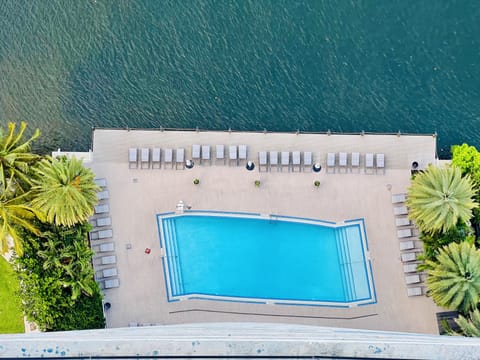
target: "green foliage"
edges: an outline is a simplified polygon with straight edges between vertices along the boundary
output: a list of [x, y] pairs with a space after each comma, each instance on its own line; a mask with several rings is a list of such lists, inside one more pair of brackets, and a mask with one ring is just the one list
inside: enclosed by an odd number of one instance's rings
[[23, 315], [21, 307], [21, 301], [18, 295], [19, 287], [19, 280], [11, 265], [4, 258], [0, 256], [0, 334], [11, 333], [24, 333]]
[[422, 173], [416, 176], [408, 190], [407, 204], [410, 218], [414, 220], [422, 232], [426, 233], [445, 232], [452, 228], [460, 221], [468, 223], [472, 215], [472, 210], [479, 205], [471, 199], [474, 195], [473, 184], [468, 176], [462, 177], [460, 169], [456, 167], [439, 168], [431, 165]]
[[453, 227], [445, 232], [440, 231], [432, 233], [422, 233], [420, 237], [423, 243], [424, 251], [423, 258], [427, 260], [434, 260], [438, 252], [438, 249], [452, 242], [459, 243], [463, 241], [467, 241], [473, 243], [474, 240], [471, 229], [468, 225], [463, 222], [459, 222]]
[[471, 337], [480, 337], [480, 312], [477, 308], [469, 313], [467, 317], [460, 315], [458, 319], [455, 319], [455, 321], [460, 328], [460, 332], [456, 334]]
[[428, 292], [432, 297], [437, 305], [451, 309], [457, 309], [463, 312], [474, 309], [478, 305], [480, 298], [480, 253], [474, 246], [468, 242], [461, 242], [460, 244], [452, 243], [439, 249], [438, 255], [435, 261], [427, 260], [425, 263], [428, 276], [427, 281]]
[[473, 180], [477, 186], [480, 185], [480, 154], [474, 146], [470, 146], [465, 143], [461, 145], [456, 145], [452, 146], [452, 165], [453, 165], [461, 169], [463, 175], [470, 175]]

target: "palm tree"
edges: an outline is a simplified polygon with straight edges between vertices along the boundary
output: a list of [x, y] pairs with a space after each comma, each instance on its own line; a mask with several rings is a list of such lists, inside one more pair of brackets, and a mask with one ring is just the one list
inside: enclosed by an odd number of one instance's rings
[[94, 181], [95, 174], [89, 169], [83, 167], [81, 160], [74, 158], [68, 159], [64, 157], [54, 159], [48, 157], [41, 160], [33, 170], [36, 176], [33, 181], [32, 192], [33, 196], [32, 205], [36, 209], [45, 213], [48, 222], [63, 226], [72, 226], [80, 222], [87, 221], [89, 217], [93, 214], [94, 205], [98, 202], [97, 197], [97, 192], [99, 188]]
[[425, 172], [417, 175], [408, 190], [408, 195], [406, 204], [409, 208], [409, 215], [416, 223], [422, 231], [426, 233], [445, 232], [454, 227], [459, 220], [468, 223], [472, 215], [472, 210], [479, 205], [471, 199], [475, 194], [472, 183], [469, 176], [463, 177], [459, 168], [455, 167], [451, 167], [441, 168], [430, 165]]
[[455, 319], [455, 321], [458, 325], [461, 331], [457, 334], [472, 337], [480, 337], [480, 312], [477, 308], [469, 313], [467, 317], [460, 315], [458, 319]]
[[427, 282], [428, 291], [437, 305], [451, 309], [463, 311], [468, 311], [476, 307], [480, 300], [480, 252], [476, 249], [474, 245], [465, 241], [460, 243], [452, 243], [440, 249], [435, 261], [429, 260], [425, 261], [426, 271], [428, 275]]
[[27, 126], [25, 122], [21, 122], [19, 132], [15, 134], [16, 124], [12, 122], [8, 124], [8, 130], [5, 134], [0, 128], [0, 191], [4, 191], [7, 185], [7, 180], [13, 178], [16, 184], [15, 190], [25, 194], [31, 184], [30, 179], [28, 175], [30, 167], [33, 163], [39, 159], [39, 155], [33, 154], [29, 152], [32, 141], [39, 137], [40, 132], [37, 128], [34, 133], [28, 140], [24, 141], [23, 137]]

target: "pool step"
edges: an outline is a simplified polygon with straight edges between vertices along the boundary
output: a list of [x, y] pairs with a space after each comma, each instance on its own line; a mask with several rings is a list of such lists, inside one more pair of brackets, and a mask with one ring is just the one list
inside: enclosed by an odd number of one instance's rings
[[348, 242], [348, 236], [345, 228], [341, 227], [342, 228], [337, 228], [336, 234], [339, 253], [340, 265], [346, 301], [352, 301], [356, 299], [356, 294], [355, 290], [353, 270], [351, 264], [351, 256], [349, 247]]
[[170, 284], [171, 292], [172, 296], [176, 296], [180, 295], [184, 292], [178, 253], [178, 246], [177, 242], [176, 235], [175, 219], [165, 219], [163, 222], [164, 238], [166, 242], [167, 254], [167, 260], [169, 268]]

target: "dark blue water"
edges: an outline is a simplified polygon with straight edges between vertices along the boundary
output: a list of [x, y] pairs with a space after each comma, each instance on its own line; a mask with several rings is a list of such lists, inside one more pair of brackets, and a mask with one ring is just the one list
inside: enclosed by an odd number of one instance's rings
[[480, 146], [480, 136], [476, 129], [480, 122], [480, 20], [480, 7], [476, 1], [416, 1], [400, 0], [378, 1], [295, 1], [291, 0], [193, 1], [104, 1], [100, 0], [78, 1], [63, 0], [41, 1], [2, 0], [0, 4], [0, 118], [2, 122], [24, 120], [43, 131], [40, 148], [88, 149], [91, 126], [168, 127], [219, 129], [294, 131], [361, 131], [438, 133], [440, 151], [446, 155], [451, 144], [465, 142]]

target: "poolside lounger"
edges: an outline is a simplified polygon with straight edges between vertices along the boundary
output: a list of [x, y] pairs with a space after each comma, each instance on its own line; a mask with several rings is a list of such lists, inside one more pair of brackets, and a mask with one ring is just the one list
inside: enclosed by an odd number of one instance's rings
[[292, 171], [295, 172], [296, 167], [300, 173], [301, 169], [301, 155], [300, 151], [293, 151], [292, 154]]
[[129, 168], [136, 168], [138, 167], [137, 158], [137, 148], [129, 148]]
[[409, 273], [418, 271], [417, 270], [417, 265], [416, 263], [414, 264], [407, 264], [403, 265], [404, 274], [405, 273]]
[[407, 218], [409, 217], [399, 217], [395, 219], [396, 226], [399, 227], [403, 226], [407, 226], [411, 224], [410, 219]]
[[216, 160], [222, 160], [225, 164], [225, 150], [224, 145], [220, 144], [218, 145], [216, 145]]
[[392, 204], [404, 203], [406, 200], [406, 194], [402, 193], [398, 194], [392, 194]]
[[101, 270], [102, 277], [107, 278], [105, 277], [110, 277], [117, 276], [118, 274], [117, 268], [113, 267], [114, 268], [108, 268]]
[[166, 168], [167, 164], [170, 164], [171, 168], [173, 168], [173, 150], [170, 148], [166, 148], [164, 151], [164, 165]]
[[268, 165], [267, 156], [267, 152], [265, 151], [260, 151], [259, 154], [259, 171], [262, 171], [262, 167], [264, 167], [267, 172], [268, 170]]
[[115, 264], [116, 262], [116, 257], [115, 255], [112, 255], [108, 256], [102, 256], [100, 259], [100, 264], [102, 265], [106, 265]]
[[335, 173], [335, 153], [327, 153], [327, 166], [326, 171], [328, 174], [329, 170], [329, 169], [333, 169], [333, 173]]
[[211, 152], [210, 145], [202, 145], [201, 150], [201, 161], [208, 161], [210, 165], [211, 162], [211, 158], [210, 153]]
[[408, 214], [408, 210], [407, 207], [403, 206], [401, 207], [393, 207], [394, 215], [406, 215]]
[[100, 244], [99, 251], [102, 252], [109, 252], [114, 251], [114, 243], [112, 242], [108, 242], [110, 243], [106, 243]]
[[244, 160], [245, 160], [246, 163], [247, 157], [247, 145], [239, 145], [238, 150], [238, 157], [239, 161]]
[[278, 152], [276, 151], [270, 151], [269, 153], [269, 157], [270, 169], [271, 171], [272, 165], [277, 167], [277, 171], [279, 170], [278, 165]]
[[119, 280], [118, 278], [116, 279], [111, 279], [103, 281], [100, 286], [104, 289], [118, 288], [119, 286]]
[[236, 145], [230, 145], [229, 148], [229, 166], [233, 161], [237, 166], [238, 164], [237, 147]]
[[98, 192], [97, 193], [97, 199], [100, 200], [104, 200], [109, 199], [109, 192], [106, 190]]
[[111, 229], [107, 229], [105, 230], [99, 230], [98, 233], [98, 238], [100, 239], [111, 238], [113, 235], [113, 230]]
[[400, 244], [400, 250], [402, 251], [407, 250], [411, 250], [415, 248], [415, 245], [413, 241], [411, 240], [407, 241], [401, 241]]
[[399, 229], [397, 230], [397, 234], [398, 238], [403, 238], [412, 237], [412, 230], [409, 228], [405, 229]]
[[104, 178], [98, 178], [94, 180], [95, 184], [100, 187], [105, 187], [107, 186], [106, 181], [106, 179]]
[[421, 282], [420, 276], [417, 274], [413, 274], [415, 275], [409, 275], [405, 276], [405, 281], [407, 285], [409, 285], [419, 283]]
[[309, 152], [304, 152], [303, 161], [303, 171], [305, 171], [308, 167], [309, 171], [312, 171], [313, 161], [312, 156], [312, 152], [307, 151]]
[[373, 174], [374, 168], [374, 154], [372, 153], [366, 153], [365, 156], [365, 170], [364, 168], [365, 173], [368, 173]]
[[401, 256], [401, 261], [403, 262], [407, 262], [416, 261], [417, 259], [417, 253], [413, 252], [408, 252], [410, 253], [402, 253]]
[[376, 159], [376, 172], [378, 173], [379, 170], [383, 170], [383, 174], [385, 174], [385, 155], [382, 153], [375, 155]]
[[283, 172], [283, 167], [286, 166], [287, 166], [287, 171], [290, 171], [290, 153], [288, 152], [282, 151], [281, 154], [281, 169]]
[[409, 297], [414, 296], [419, 296], [423, 294], [422, 288], [420, 287], [410, 287], [412, 288], [407, 288], [407, 294]]
[[360, 153], [358, 152], [352, 152], [351, 157], [351, 171], [353, 171], [353, 168], [357, 168], [358, 172], [360, 172]]
[[140, 160], [141, 168], [149, 168], [150, 166], [150, 152], [149, 148], [141, 148], [140, 155]]
[[101, 204], [99, 205], [94, 206], [94, 210], [95, 214], [109, 213], [109, 208], [108, 204]]
[[107, 226], [111, 226], [111, 218], [109, 217], [103, 217], [105, 218], [100, 218], [96, 219], [96, 226], [100, 227]]
[[161, 149], [159, 148], [153, 148], [152, 151], [152, 169], [155, 168], [161, 168]]
[[179, 163], [181, 165], [181, 169], [184, 169], [185, 164], [185, 160], [184, 149], [182, 148], [178, 148], [176, 151], [175, 169], [179, 169], [178, 168]]
[[192, 145], [192, 156], [191, 154], [192, 160], [200, 160], [201, 156], [201, 146], [197, 144], [193, 144], [195, 145]]
[[347, 172], [347, 153], [345, 152], [340, 152], [339, 155], [339, 171], [340, 173], [341, 169], [344, 169], [344, 172]]

